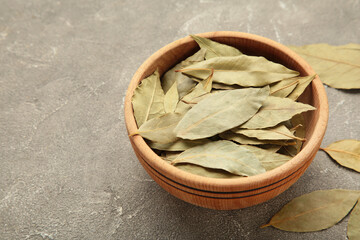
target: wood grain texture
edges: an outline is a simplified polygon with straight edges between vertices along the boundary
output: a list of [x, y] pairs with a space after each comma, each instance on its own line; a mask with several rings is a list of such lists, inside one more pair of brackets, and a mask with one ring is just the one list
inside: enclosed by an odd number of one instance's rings
[[[283, 165], [271, 171], [251, 177], [231, 179], [215, 179], [198, 176], [180, 170], [164, 161], [151, 150], [142, 137], [138, 135], [130, 137], [131, 144], [140, 162], [148, 173], [160, 186], [173, 195], [187, 202], [200, 206], [215, 209], [235, 209], [247, 207], [269, 200], [289, 188], [304, 172], [311, 162], [318, 150], [326, 130], [328, 118], [328, 103], [324, 88], [318, 76], [300, 97], [299, 101], [309, 104], [317, 108], [317, 110], [305, 113], [304, 116], [307, 128], [306, 135], [307, 140], [299, 154]], [[313, 69], [298, 55], [286, 47], [269, 39], [250, 34], [237, 32], [211, 32], [198, 35], [200, 36], [210, 38], [216, 41], [230, 45], [237, 48], [245, 54], [257, 56], [263, 56], [270, 60], [284, 65], [289, 68], [300, 72], [302, 76], [315, 74]], [[141, 65], [134, 75], [129, 85], [125, 100], [125, 120], [128, 133], [136, 132], [137, 128], [131, 103], [132, 94], [140, 81], [154, 72], [157, 67], [161, 75], [177, 63], [189, 56], [199, 49], [192, 37], [186, 37], [167, 45], [156, 52]]]

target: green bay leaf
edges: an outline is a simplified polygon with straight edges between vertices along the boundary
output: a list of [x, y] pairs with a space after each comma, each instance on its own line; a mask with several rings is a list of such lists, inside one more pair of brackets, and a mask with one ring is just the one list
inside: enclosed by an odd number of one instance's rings
[[186, 150], [177, 157], [172, 163], [174, 165], [181, 163], [188, 163], [197, 165], [208, 168], [215, 169], [220, 169], [231, 173], [236, 175], [245, 176], [250, 176], [258, 174], [265, 172], [265, 170], [255, 155], [248, 150], [230, 141], [221, 140], [212, 142], [202, 145], [191, 148]]
[[233, 90], [212, 94], [198, 103], [184, 115], [183, 119], [179, 123], [174, 130], [177, 136], [184, 139], [198, 139], [210, 137], [242, 124], [254, 115], [262, 105], [269, 93], [269, 87], [265, 87], [260, 89], [252, 88]]
[[292, 200], [287, 204], [277, 213], [273, 216], [269, 223], [261, 227], [272, 226], [282, 230], [296, 232], [309, 232], [322, 230], [333, 226], [346, 216], [353, 207], [360, 195], [360, 191], [337, 189], [330, 190], [324, 190], [316, 191], [303, 195]]

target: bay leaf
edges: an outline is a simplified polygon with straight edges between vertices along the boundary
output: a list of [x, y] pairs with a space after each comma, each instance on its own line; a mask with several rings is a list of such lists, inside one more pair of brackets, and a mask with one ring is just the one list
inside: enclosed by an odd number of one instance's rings
[[346, 89], [360, 89], [360, 57], [359, 44], [355, 44], [340, 46], [332, 46], [328, 44], [320, 43], [322, 44], [316, 44], [301, 46], [288, 46], [306, 60], [319, 76], [323, 82], [333, 88]]
[[189, 35], [197, 42], [201, 49], [205, 49], [206, 50], [205, 59], [208, 59], [216, 57], [225, 56], [235, 56], [243, 54], [237, 49], [228, 45], [219, 43], [211, 40], [209, 39], [194, 35]]
[[170, 113], [175, 111], [177, 105], [179, 100], [179, 96], [177, 88], [177, 84], [176, 80], [173, 84], [173, 85], [166, 93], [164, 97], [164, 109], [166, 113]]
[[304, 92], [306, 88], [312, 81], [316, 76], [317, 75], [312, 75], [310, 76], [302, 77], [298, 79], [299, 82], [296, 87], [287, 97], [294, 100], [297, 100], [300, 95]]
[[277, 153], [272, 152], [258, 147], [247, 145], [241, 145], [244, 147], [256, 155], [256, 156], [259, 160], [261, 164], [266, 170], [267, 171], [269, 171], [280, 166], [289, 161], [292, 157], [285, 155]]
[[231, 173], [236, 175], [243, 176], [250, 176], [258, 174], [265, 172], [265, 170], [255, 155], [248, 150], [243, 147], [236, 144], [230, 141], [221, 140], [212, 142], [202, 145], [191, 148], [186, 150], [177, 157], [172, 163], [174, 165], [181, 163], [188, 163], [197, 165], [208, 168], [215, 169], [220, 169]]
[[270, 85], [270, 95], [273, 96], [278, 97], [282, 97], [282, 98], [286, 97], [295, 89], [299, 82], [298, 77], [296, 77], [292, 78], [284, 79], [278, 82], [274, 83]]
[[205, 56], [205, 51], [203, 50], [199, 50], [198, 52], [179, 63], [169, 70], [162, 76], [161, 80], [162, 88], [163, 88], [165, 93], [173, 86], [174, 82], [177, 82], [177, 88], [179, 95], [180, 98], [184, 96], [190, 90], [196, 85], [196, 82], [187, 76], [175, 71], [200, 61], [203, 61]]
[[212, 94], [198, 103], [186, 113], [174, 130], [177, 136], [184, 139], [198, 139], [210, 137], [239, 125], [246, 121], [254, 115], [262, 105], [269, 93], [269, 86], [260, 89], [256, 88], [252, 88], [233, 90]]
[[161, 115], [165, 113], [164, 106], [164, 93], [161, 87], [159, 75], [157, 69], [153, 74], [146, 78], [142, 80], [139, 86], [135, 89], [134, 94], [132, 98], [132, 103], [134, 111], [134, 115], [138, 126], [139, 127], [146, 121], [153, 118]]
[[[290, 130], [295, 132], [295, 136], [299, 137], [300, 138], [305, 139], [306, 133], [305, 119], [304, 118], [302, 114], [298, 114], [294, 116], [293, 116], [291, 120], [290, 121], [293, 127], [293, 128]], [[296, 146], [294, 146], [296, 149], [297, 153], [299, 153], [303, 144], [303, 141], [297, 140]]]
[[229, 85], [221, 83], [213, 83], [212, 85], [213, 89], [229, 90], [240, 89], [241, 87], [237, 85]]
[[211, 142], [209, 141], [211, 140], [207, 139], [190, 140], [180, 139], [178, 137], [175, 141], [167, 143], [159, 143], [157, 142], [147, 141], [148, 144], [151, 148], [160, 150], [169, 151], [184, 151], [188, 149], [196, 146]]
[[172, 143], [178, 139], [173, 131], [176, 126], [180, 120], [184, 115], [177, 113], [168, 113], [161, 116], [147, 121], [140, 127], [136, 133], [129, 134], [130, 136], [138, 134], [147, 139], [155, 142], [160, 143], [166, 144], [167, 143]]
[[348, 222], [347, 233], [349, 240], [359, 240], [360, 238], [360, 199], [358, 199], [358, 201], [356, 205], [352, 211]]
[[261, 227], [273, 226], [282, 230], [296, 232], [307, 232], [323, 230], [334, 225], [347, 215], [356, 202], [360, 195], [360, 191], [337, 189], [330, 190], [324, 190], [316, 191], [303, 195], [292, 200], [287, 204], [277, 213], [273, 216], [269, 223]]
[[265, 145], [260, 145], [259, 147], [265, 150], [275, 153], [279, 151], [282, 146], [281, 145], [267, 144], [263, 144]]
[[290, 119], [295, 115], [304, 112], [317, 109], [310, 105], [297, 102], [287, 98], [281, 98], [270, 96], [266, 99], [263, 105], [260, 109], [251, 119], [241, 126], [241, 128], [252, 129], [256, 129], [272, 127], [277, 125], [282, 122], [286, 121]]
[[239, 127], [232, 129], [231, 130], [231, 131], [247, 136], [247, 137], [256, 138], [260, 140], [289, 140], [293, 139], [304, 140], [293, 135], [288, 128], [287, 128], [283, 125], [279, 125], [271, 128], [259, 129], [243, 129]]
[[196, 165], [192, 164], [182, 163], [183, 164], [178, 164], [174, 166], [184, 171], [197, 175], [205, 177], [214, 178], [238, 178], [241, 176], [233, 174], [232, 174], [226, 171], [224, 171], [220, 169], [214, 169], [203, 167]]
[[276, 140], [260, 140], [255, 138], [251, 138], [241, 134], [235, 133], [231, 131], [226, 131], [224, 132], [219, 134], [219, 135], [222, 139], [229, 140], [242, 144], [249, 145], [263, 145], [267, 144], [278, 145], [282, 146], [296, 144], [296, 143], [292, 141]]
[[201, 81], [183, 97], [182, 97], [180, 102], [178, 103], [175, 111], [180, 113], [184, 113], [188, 111], [192, 106], [192, 104], [196, 104], [209, 94], [212, 88], [212, 80], [213, 72], [211, 72], [209, 76], [205, 79]]
[[263, 57], [259, 57], [243, 55], [232, 57], [218, 57], [196, 63], [178, 71], [189, 76], [201, 79], [205, 79], [214, 68], [213, 82], [221, 83], [229, 85], [233, 85], [235, 84], [240, 86], [249, 87], [253, 86], [256, 87], [263, 86], [299, 75], [298, 72], [291, 70], [280, 64], [275, 63], [268, 60]]
[[348, 168], [352, 169], [358, 172], [360, 172], [360, 142], [359, 140], [349, 139], [345, 139], [347, 140], [342, 140], [335, 142], [331, 144], [325, 148], [320, 148], [329, 154], [333, 159], [341, 165]]

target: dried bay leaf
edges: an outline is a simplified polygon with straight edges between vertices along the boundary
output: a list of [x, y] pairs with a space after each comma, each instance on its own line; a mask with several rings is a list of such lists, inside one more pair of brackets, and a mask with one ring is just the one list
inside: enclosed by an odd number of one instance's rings
[[[295, 132], [295, 136], [299, 137], [304, 139], [306, 135], [305, 120], [302, 114], [298, 114], [294, 116], [293, 116], [291, 120], [290, 121], [293, 127], [293, 128], [290, 130]], [[303, 141], [297, 140], [296, 146], [294, 146], [296, 149], [296, 153], [300, 152], [301, 148], [303, 144]]]
[[192, 164], [182, 163], [184, 164], [178, 164], [174, 166], [184, 171], [197, 175], [205, 177], [216, 178], [238, 178], [241, 176], [233, 174], [227, 172], [220, 169], [215, 169], [207, 168]]
[[349, 222], [348, 220], [347, 235], [349, 239], [350, 240], [359, 240], [360, 238], [360, 198], [359, 198], [357, 203], [350, 215]]
[[359, 140], [349, 139], [345, 139], [347, 140], [342, 140], [335, 142], [331, 144], [325, 148], [320, 148], [323, 150], [328, 153], [331, 157], [341, 165], [348, 168], [352, 169], [358, 172], [360, 172], [360, 142]]
[[299, 82], [298, 77], [294, 77], [294, 78], [285, 79], [270, 85], [270, 95], [273, 96], [278, 97], [282, 97], [282, 98], [286, 97], [295, 89]]
[[244, 145], [242, 146], [254, 153], [259, 160], [262, 165], [266, 170], [267, 171], [269, 171], [273, 169], [282, 165], [291, 159], [292, 157], [285, 155], [272, 152], [258, 147], [248, 145]]
[[177, 157], [172, 163], [174, 165], [181, 163], [189, 163], [197, 165], [208, 168], [216, 169], [220, 169], [231, 173], [236, 175], [243, 176], [250, 176], [258, 174], [265, 172], [265, 170], [255, 155], [248, 150], [243, 147], [236, 144], [230, 141], [221, 140], [219, 141], [215, 141], [186, 150]]
[[178, 104], [175, 111], [180, 113], [184, 113], [188, 111], [192, 106], [191, 104], [195, 104], [197, 103], [209, 94], [212, 88], [212, 80], [213, 72], [211, 72], [211, 74], [206, 79], [199, 82], [194, 88], [190, 90], [190, 92], [185, 95]]
[[175, 111], [177, 105], [179, 100], [179, 97], [177, 87], [177, 82], [174, 82], [173, 86], [167, 91], [164, 97], [164, 109], [166, 113], [170, 113]]
[[160, 81], [159, 74], [157, 69], [153, 74], [146, 78], [142, 80], [139, 86], [135, 89], [134, 94], [132, 98], [132, 103], [134, 111], [134, 115], [138, 126], [139, 127], [146, 121], [153, 118], [161, 115], [165, 113], [164, 106], [164, 93], [161, 86]]
[[330, 190], [324, 190], [316, 191], [303, 195], [292, 200], [287, 204], [277, 213], [273, 216], [269, 223], [261, 227], [273, 226], [282, 230], [296, 232], [307, 232], [323, 230], [332, 226], [339, 222], [344, 217], [345, 217], [355, 204], [360, 195], [360, 191], [337, 189]]
[[246, 87], [257, 86], [255, 87], [264, 86], [288, 78], [294, 77], [299, 75], [298, 72], [291, 70], [280, 64], [275, 63], [268, 60], [263, 57], [259, 57], [243, 55], [232, 57], [217, 57], [194, 64], [180, 70], [177, 70], [187, 75], [201, 79], [205, 79], [210, 73], [214, 69], [213, 81], [219, 83], [230, 85], [237, 85]]
[[246, 121], [254, 115], [262, 105], [269, 93], [269, 87], [265, 87], [260, 89], [254, 88], [241, 89], [221, 92], [220, 93], [212, 94], [208, 97], [202, 100], [186, 113], [174, 130], [177, 136], [184, 139], [199, 139], [213, 136], [239, 125]]
[[229, 140], [242, 144], [247, 145], [263, 145], [267, 144], [278, 145], [282, 146], [296, 144], [296, 143], [292, 141], [276, 140], [260, 140], [255, 138], [251, 138], [241, 134], [232, 132], [233, 131], [226, 131], [224, 132], [219, 134], [219, 135], [222, 139]]
[[247, 129], [237, 128], [231, 129], [231, 131], [244, 135], [251, 138], [256, 138], [260, 140], [290, 140], [292, 139], [305, 140], [303, 139], [298, 138], [291, 133], [289, 129], [288, 129], [283, 125], [279, 125], [271, 128], [261, 129]]
[[204, 50], [200, 50], [180, 63], [179, 63], [169, 70], [162, 76], [161, 80], [162, 88], [163, 88], [165, 93], [173, 86], [174, 82], [178, 83], [177, 84], [177, 88], [179, 95], [180, 98], [184, 96], [190, 90], [196, 85], [196, 82], [192, 79], [187, 76], [175, 71], [200, 61], [203, 61], [205, 56], [205, 52]]
[[151, 148], [160, 150], [169, 151], [184, 151], [188, 149], [196, 146], [205, 144], [210, 142], [210, 140], [208, 139], [191, 140], [179, 139], [178, 138], [173, 142], [165, 143], [161, 143], [149, 141], [147, 141], [148, 144]]
[[208, 59], [216, 57], [225, 56], [235, 56], [243, 54], [237, 49], [228, 45], [222, 44], [211, 40], [207, 38], [200, 37], [195, 35], [189, 35], [197, 42], [201, 49], [205, 49], [206, 50], [205, 59]]
[[213, 89], [228, 90], [240, 89], [241, 87], [237, 85], [229, 85], [221, 83], [213, 83], [212, 86]]
[[296, 87], [287, 97], [293, 100], [297, 100], [300, 95], [304, 92], [306, 88], [312, 81], [316, 76], [317, 75], [312, 75], [310, 76], [302, 77], [298, 79], [299, 82]]
[[282, 122], [286, 121], [290, 119], [295, 115], [304, 112], [317, 109], [309, 105], [297, 102], [287, 98], [281, 98], [270, 96], [266, 100], [263, 105], [257, 113], [248, 121], [244, 124], [240, 126], [241, 128], [252, 129], [256, 129], [267, 128], [275, 126]]
[[130, 134], [133, 135], [138, 134], [147, 139], [155, 142], [160, 143], [166, 144], [167, 143], [172, 143], [178, 139], [173, 131], [176, 126], [183, 116], [182, 114], [176, 113], [168, 113], [161, 116], [147, 121], [140, 127], [136, 133]]
[[360, 57], [359, 44], [353, 44], [341, 46], [333, 46], [324, 43], [320, 44], [316, 44], [301, 46], [288, 46], [306, 60], [320, 77], [321, 80], [326, 84], [334, 88], [345, 89], [360, 89]]

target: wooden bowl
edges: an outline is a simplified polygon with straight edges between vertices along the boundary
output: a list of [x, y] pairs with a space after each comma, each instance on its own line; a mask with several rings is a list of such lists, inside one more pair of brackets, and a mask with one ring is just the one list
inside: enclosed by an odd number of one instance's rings
[[[328, 116], [328, 104], [325, 90], [319, 78], [316, 77], [300, 98], [301, 102], [307, 103], [317, 108], [315, 111], [311, 111], [304, 114], [306, 125], [306, 141], [301, 151], [292, 159], [280, 167], [259, 175], [248, 177], [241, 177], [233, 179], [218, 179], [199, 176], [185, 172], [163, 161], [146, 143], [142, 137], [138, 135], [130, 137], [130, 141], [137, 157], [144, 168], [153, 179], [163, 188], [171, 194], [187, 202], [200, 206], [213, 209], [224, 210], [244, 208], [264, 202], [278, 195], [295, 183], [308, 167], [318, 151], [327, 126]], [[285, 46], [266, 38], [251, 34], [236, 32], [224, 32], [199, 33], [200, 36], [212, 39], [218, 42], [227, 44], [237, 48], [247, 55], [263, 56], [270, 60], [284, 65], [289, 68], [300, 72], [302, 76], [315, 74], [313, 70], [301, 57]], [[142, 79], [150, 75], [158, 68], [161, 75], [177, 63], [196, 52], [199, 48], [193, 39], [188, 36], [167, 45], [156, 52], [141, 65], [132, 78], [127, 91], [125, 102], [125, 120], [128, 133], [136, 132], [137, 127], [132, 108], [131, 99], [135, 89]]]

